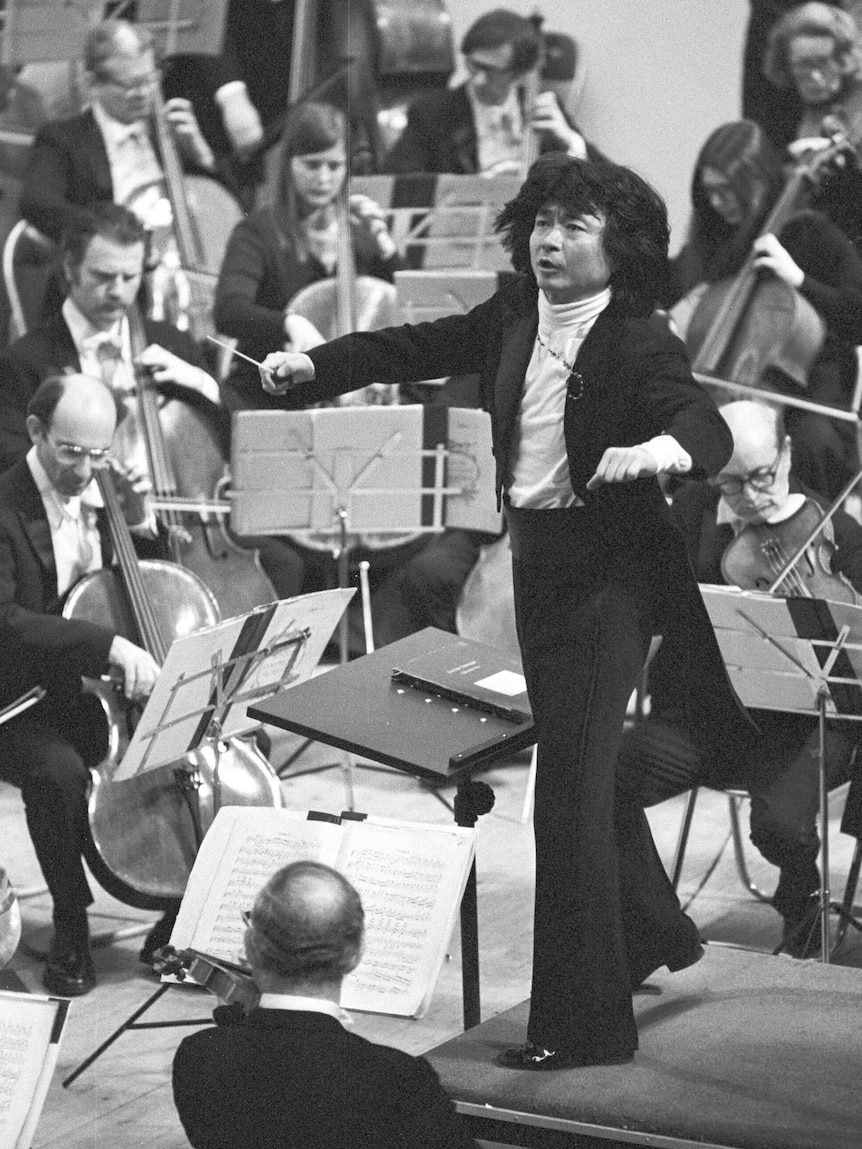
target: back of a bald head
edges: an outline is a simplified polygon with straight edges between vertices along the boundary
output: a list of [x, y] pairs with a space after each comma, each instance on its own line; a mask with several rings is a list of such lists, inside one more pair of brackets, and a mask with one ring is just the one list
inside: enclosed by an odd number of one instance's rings
[[40, 384], [28, 403], [27, 413], [38, 417], [45, 427], [50, 428], [55, 419], [72, 413], [85, 424], [104, 425], [107, 420], [118, 421], [119, 411], [115, 395], [102, 381], [79, 373], [68, 373], [47, 378]]
[[340, 980], [356, 966], [361, 952], [364, 924], [364, 916], [358, 892], [342, 875], [330, 867], [314, 862], [297, 862], [283, 868], [268, 881], [255, 900], [251, 915], [251, 929], [247, 942], [248, 955], [252, 966], [289, 981], [309, 981]]

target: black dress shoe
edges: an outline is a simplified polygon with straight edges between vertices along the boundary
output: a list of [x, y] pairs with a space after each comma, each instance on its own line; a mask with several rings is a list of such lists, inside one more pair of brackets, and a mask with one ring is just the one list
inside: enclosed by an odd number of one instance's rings
[[77, 997], [89, 992], [96, 986], [96, 976], [87, 943], [75, 944], [62, 937], [55, 937], [49, 952], [42, 980], [44, 985], [52, 995], [67, 997]]
[[634, 1050], [620, 1051], [603, 1050], [591, 1051], [552, 1051], [529, 1041], [522, 1045], [501, 1051], [495, 1060], [498, 1065], [505, 1068], [533, 1071], [547, 1071], [629, 1063], [634, 1057]]

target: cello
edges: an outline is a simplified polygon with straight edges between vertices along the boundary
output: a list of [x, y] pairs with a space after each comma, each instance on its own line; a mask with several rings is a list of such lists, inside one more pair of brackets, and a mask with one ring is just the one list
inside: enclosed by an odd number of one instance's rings
[[[716, 377], [771, 392], [768, 380], [770, 371], [779, 371], [800, 389], [806, 388], [809, 373], [825, 339], [825, 325], [814, 307], [794, 288], [776, 276], [762, 277], [756, 268], [753, 248], [735, 277], [710, 285], [697, 301], [685, 336], [694, 374]], [[803, 206], [816, 182], [847, 153], [847, 140], [838, 138], [825, 148], [795, 164], [776, 203], [758, 235], [777, 234], [790, 217]]]
[[[137, 416], [132, 432], [141, 434], [156, 500], [200, 501], [200, 510], [170, 510], [159, 513], [167, 529], [169, 559], [195, 572], [214, 595], [222, 617], [232, 617], [274, 600], [278, 595], [259, 563], [257, 552], [239, 547], [227, 533], [224, 516], [205, 509], [222, 501], [229, 480], [228, 467], [212, 420], [197, 408], [180, 401], [170, 401], [159, 411], [158, 395], [149, 372], [139, 367], [135, 369]], [[134, 306], [128, 313], [133, 358], [137, 362], [147, 343], [140, 312]]]
[[[200, 842], [220, 804], [281, 806], [281, 791], [278, 776], [250, 740], [237, 738], [203, 746], [178, 761], [118, 782], [112, 779], [128, 743], [134, 713], [124, 705], [113, 683], [85, 680], [85, 688], [94, 698], [108, 724], [107, 752], [96, 768], [89, 803], [89, 837], [85, 855], [92, 872], [107, 891], [124, 903], [146, 909], [171, 910], [184, 890]], [[161, 560], [138, 560], [109, 470], [95, 472], [120, 572], [108, 568], [86, 575], [68, 593], [62, 616], [107, 625], [145, 647], [160, 664], [172, 640], [218, 620], [218, 607], [211, 593], [199, 578], [186, 568]]]

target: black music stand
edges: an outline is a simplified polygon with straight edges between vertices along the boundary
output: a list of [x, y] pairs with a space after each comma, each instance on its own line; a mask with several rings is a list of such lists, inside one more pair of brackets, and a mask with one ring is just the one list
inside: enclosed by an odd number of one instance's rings
[[[536, 736], [519, 662], [495, 649], [434, 628], [427, 628], [248, 708], [249, 716], [432, 781], [456, 780], [455, 822], [470, 827], [493, 806], [493, 792], [487, 784], [471, 781], [469, 773], [501, 757], [532, 745]], [[461, 903], [463, 1010], [465, 1030], [481, 1021], [475, 861]]]
[[[743, 703], [749, 708], [808, 714], [818, 719], [819, 736], [818, 757], [819, 809], [821, 844], [821, 884], [818, 915], [821, 927], [821, 961], [830, 963], [830, 913], [837, 913], [844, 924], [862, 930], [846, 904], [831, 901], [829, 858], [828, 793], [825, 739], [826, 722], [830, 719], [862, 722], [862, 607], [805, 598], [780, 598], [766, 593], [742, 591], [730, 587], [704, 585], [700, 587], [732, 683]], [[781, 952], [784, 942], [774, 952]]]

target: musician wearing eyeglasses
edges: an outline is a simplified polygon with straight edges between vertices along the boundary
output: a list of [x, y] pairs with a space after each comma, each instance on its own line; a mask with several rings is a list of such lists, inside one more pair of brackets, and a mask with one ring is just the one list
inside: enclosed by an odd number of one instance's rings
[[[119, 414], [115, 397], [100, 381], [77, 374], [49, 378], [37, 389], [27, 408], [26, 426], [31, 445], [26, 457], [0, 476], [0, 648], [0, 705], [8, 704], [32, 686], [42, 685], [48, 694], [37, 704], [0, 727], [0, 777], [21, 788], [31, 839], [53, 902], [54, 937], [42, 981], [50, 992], [70, 997], [88, 992], [97, 983], [89, 948], [87, 909], [92, 899], [82, 860], [87, 831], [87, 798], [90, 782], [89, 769], [104, 756], [103, 726], [83, 698], [81, 676], [98, 678], [113, 667], [129, 700], [143, 700], [154, 685], [159, 669], [150, 654], [105, 625], [61, 617], [64, 596], [82, 576], [110, 564], [110, 545], [93, 482], [94, 470], [107, 466]], [[146, 528], [146, 494], [149, 484], [140, 472], [114, 464], [128, 525]], [[142, 538], [143, 553], [155, 549]]]
[[[158, 213], [164, 214], [163, 163], [153, 139], [151, 115], [158, 73], [151, 35], [148, 30], [119, 19], [94, 26], [86, 38], [83, 64], [89, 83], [89, 106], [76, 116], [44, 124], [36, 135], [23, 180], [19, 208], [21, 216], [52, 241], [59, 242], [65, 228], [81, 221], [84, 210], [95, 203], [108, 202], [129, 205], [149, 225], [169, 226], [170, 218], [158, 220]], [[165, 115], [183, 164], [191, 171], [211, 173], [214, 163], [213, 154], [199, 128], [190, 101], [176, 97], [165, 104]]]
[[[767, 860], [779, 868], [779, 879], [772, 903], [782, 917], [784, 949], [797, 958], [818, 953], [817, 893], [820, 886], [816, 821], [818, 806], [818, 724], [813, 717], [776, 711], [755, 711], [758, 733], [739, 730], [716, 742], [705, 737], [686, 711], [680, 674], [680, 635], [664, 639], [649, 670], [651, 716], [626, 736], [621, 757], [620, 786], [650, 806], [698, 785], [747, 789], [751, 796], [751, 840]], [[770, 585], [778, 573], [765, 562], [756, 568], [747, 545], [752, 531], [767, 525], [775, 542], [766, 544], [790, 557], [809, 532], [803, 518], [815, 503], [814, 523], [829, 505], [792, 475], [792, 441], [785, 431], [781, 409], [745, 400], [722, 406], [721, 413], [734, 438], [734, 454], [713, 481], [684, 484], [673, 496], [673, 514], [685, 538], [690, 559], [700, 583], [722, 584], [752, 577], [745, 585]], [[852, 598], [851, 587], [862, 592], [862, 527], [840, 508], [834, 515], [825, 538], [827, 561], [835, 586], [816, 588], [815, 597]], [[858, 732], [856, 724], [830, 722], [826, 728], [828, 780], [831, 787], [847, 781]], [[801, 573], [778, 589], [779, 594], [804, 593]]]
[[469, 79], [458, 87], [427, 92], [415, 99], [408, 110], [406, 127], [386, 158], [385, 170], [397, 173], [420, 172], [453, 173], [520, 173], [523, 169], [524, 133], [534, 129], [539, 135], [540, 151], [559, 150], [577, 158], [599, 156], [568, 118], [554, 90], [540, 90], [531, 109], [523, 108], [520, 91], [525, 75], [538, 65], [542, 46], [541, 34], [530, 20], [505, 9], [495, 9], [481, 16], [467, 31], [461, 46]]

